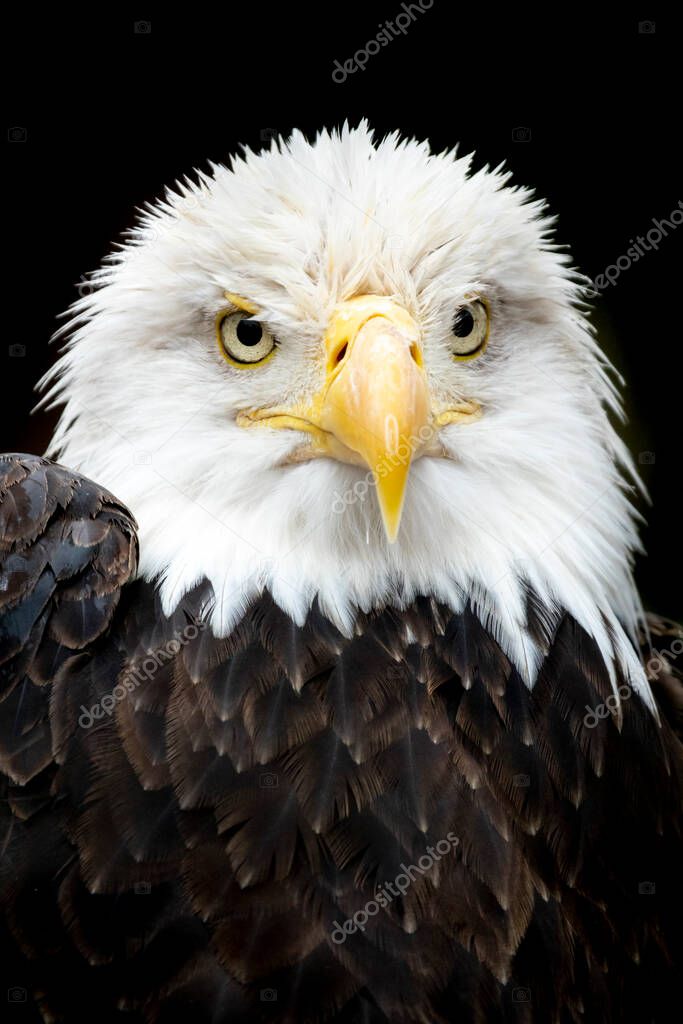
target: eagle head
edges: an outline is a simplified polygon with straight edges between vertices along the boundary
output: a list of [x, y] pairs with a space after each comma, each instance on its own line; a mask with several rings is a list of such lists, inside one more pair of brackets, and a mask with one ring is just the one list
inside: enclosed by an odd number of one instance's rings
[[365, 124], [307, 140], [300, 132], [180, 183], [143, 212], [127, 239], [92, 277], [93, 291], [74, 303], [67, 348], [48, 378], [48, 401], [65, 404], [50, 453], [114, 490], [140, 522], [141, 573], [158, 581], [165, 610], [170, 611], [201, 578], [212, 582], [212, 628], [226, 634], [255, 595], [266, 588], [296, 622], [304, 621], [313, 603], [348, 632], [358, 611], [405, 603], [424, 593], [457, 609], [469, 600], [525, 674], [532, 677], [543, 647], [527, 626], [529, 593], [550, 619], [558, 607], [568, 610], [607, 650], [618, 638], [624, 659], [632, 658], [624, 635], [635, 628], [639, 608], [631, 577], [631, 555], [637, 543], [629, 491], [630, 459], [609, 420], [620, 404], [607, 364], [582, 313], [582, 280], [550, 237], [551, 221], [529, 191], [512, 187], [502, 169], [471, 170], [471, 159], [392, 134], [378, 142]]

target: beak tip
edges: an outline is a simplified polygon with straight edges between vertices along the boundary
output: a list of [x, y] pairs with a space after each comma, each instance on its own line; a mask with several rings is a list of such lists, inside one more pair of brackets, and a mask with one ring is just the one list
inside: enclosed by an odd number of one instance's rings
[[380, 504], [380, 508], [385, 535], [388, 543], [392, 545], [396, 543], [399, 533], [402, 515], [402, 509], [387, 509]]
[[394, 467], [391, 473], [386, 474], [382, 477], [376, 473], [375, 475], [380, 512], [385, 533], [388, 543], [393, 545], [397, 540], [401, 523], [410, 463], [404, 463]]

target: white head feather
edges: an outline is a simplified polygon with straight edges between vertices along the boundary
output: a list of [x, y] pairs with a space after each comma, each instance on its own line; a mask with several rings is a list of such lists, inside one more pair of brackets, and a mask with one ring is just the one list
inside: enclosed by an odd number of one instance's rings
[[[104, 484], [129, 506], [140, 524], [141, 574], [157, 580], [167, 613], [204, 576], [214, 585], [212, 626], [220, 634], [228, 633], [252, 598], [264, 588], [300, 624], [316, 596], [323, 611], [348, 633], [357, 610], [408, 602], [416, 594], [430, 594], [458, 611], [468, 599], [530, 683], [542, 656], [525, 627], [525, 579], [553, 616], [560, 607], [571, 613], [650, 702], [649, 687], [628, 638], [636, 631], [639, 605], [630, 569], [637, 536], [624, 474], [634, 475], [630, 459], [607, 417], [620, 409], [608, 368], [580, 311], [582, 282], [547, 236], [552, 223], [527, 191], [509, 187], [507, 173], [485, 169], [469, 175], [470, 157], [430, 153], [428, 145], [391, 136], [376, 145], [366, 124], [308, 141], [300, 134], [181, 185], [144, 214], [128, 240], [93, 277], [94, 291], [74, 304], [69, 346], [49, 376], [47, 401], [66, 405], [48, 454]], [[335, 304], [359, 293], [384, 293], [405, 306], [421, 325], [426, 369], [433, 392], [448, 400], [475, 399], [484, 409], [478, 422], [450, 425], [441, 436], [453, 459], [423, 457], [411, 469], [400, 534], [394, 546], [386, 542], [375, 496], [361, 468], [326, 459], [282, 467], [277, 465], [303, 438], [292, 431], [244, 430], [234, 420], [240, 410], [285, 402], [320, 388], [320, 345]], [[227, 291], [249, 297], [280, 343], [276, 356], [257, 372], [234, 371], [217, 352], [213, 324]], [[487, 296], [492, 312], [490, 343], [483, 358], [461, 364], [450, 359], [447, 342], [455, 308], [472, 292]], [[355, 486], [362, 498], [342, 502]]]

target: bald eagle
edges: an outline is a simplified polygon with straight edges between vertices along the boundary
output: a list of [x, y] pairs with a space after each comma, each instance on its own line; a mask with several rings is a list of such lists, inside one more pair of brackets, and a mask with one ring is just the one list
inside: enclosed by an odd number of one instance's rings
[[48, 456], [2, 456], [0, 578], [3, 969], [10, 999], [45, 1021], [382, 1024], [659, 1022], [671, 1019], [680, 867], [682, 632], [669, 622], [644, 616], [633, 581], [636, 471], [610, 420], [620, 414], [619, 385], [585, 318], [584, 281], [552, 238], [546, 207], [502, 172], [394, 135], [377, 142], [365, 124], [308, 140], [300, 133], [178, 184], [148, 209], [72, 308], [67, 347], [44, 382], [46, 402], [64, 407]]

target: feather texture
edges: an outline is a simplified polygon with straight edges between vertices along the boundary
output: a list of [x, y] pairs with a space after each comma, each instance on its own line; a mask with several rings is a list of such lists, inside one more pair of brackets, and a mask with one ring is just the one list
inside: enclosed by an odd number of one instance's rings
[[[3, 460], [3, 515], [7, 522], [3, 569], [13, 588], [4, 592], [1, 766], [5, 777], [1, 894], [7, 941], [8, 984], [27, 987], [46, 1020], [179, 1021], [416, 1022], [660, 1022], [670, 1019], [680, 850], [681, 747], [673, 729], [682, 677], [673, 652], [652, 687], [661, 698], [659, 724], [634, 692], [601, 718], [612, 684], [599, 646], [567, 612], [544, 616], [531, 601], [529, 628], [542, 629], [546, 651], [535, 688], [529, 688], [469, 605], [459, 614], [423, 595], [404, 612], [389, 607], [359, 615], [353, 636], [343, 636], [314, 605], [303, 627], [296, 626], [267, 593], [250, 605], [230, 637], [217, 638], [202, 617], [212, 598], [210, 583], [201, 580], [169, 617], [150, 583], [127, 580], [136, 562], [133, 519], [105, 491], [45, 460], [17, 457]], [[672, 647], [676, 627], [652, 620], [658, 645]], [[81, 615], [61, 614], [77, 592]]]

